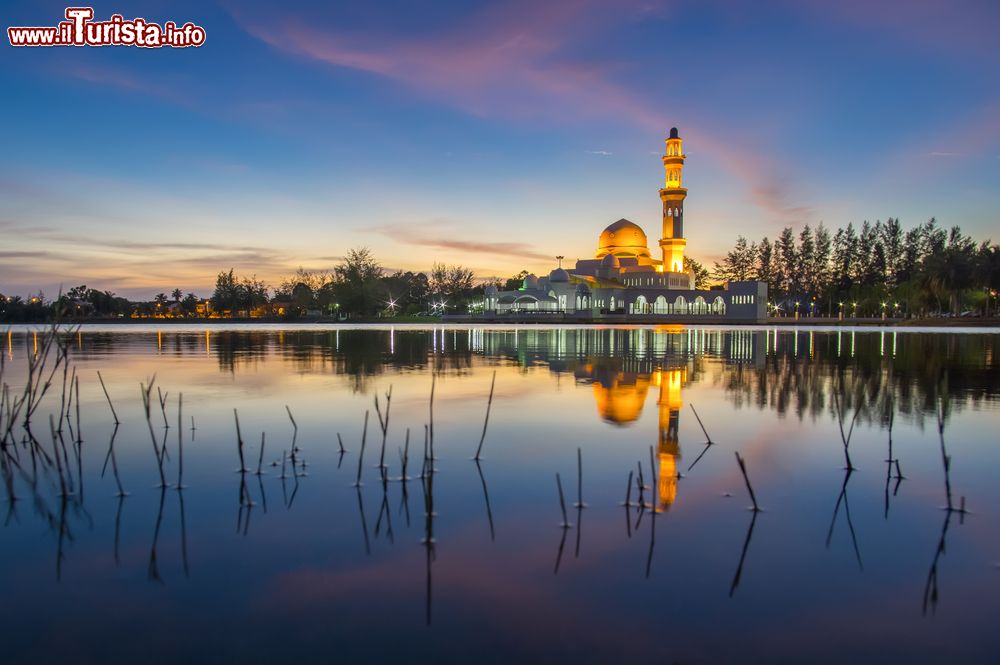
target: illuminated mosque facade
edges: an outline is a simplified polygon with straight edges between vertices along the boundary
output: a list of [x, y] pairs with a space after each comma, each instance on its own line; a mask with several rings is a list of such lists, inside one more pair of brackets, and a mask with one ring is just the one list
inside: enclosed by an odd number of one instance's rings
[[620, 219], [603, 229], [594, 258], [578, 260], [571, 270], [564, 269], [561, 264], [544, 277], [529, 274], [518, 291], [501, 291], [492, 285], [486, 289], [482, 317], [497, 319], [607, 321], [741, 321], [762, 322], [766, 320], [767, 284], [763, 282], [728, 282], [722, 289], [704, 290], [695, 289], [693, 272], [685, 269], [684, 204], [688, 191], [683, 185], [683, 170], [686, 157], [678, 130], [672, 128], [662, 160], [665, 172], [664, 186], [658, 191], [662, 206], [662, 231], [659, 243], [661, 259], [654, 258], [648, 246], [647, 236], [641, 227], [626, 219]]

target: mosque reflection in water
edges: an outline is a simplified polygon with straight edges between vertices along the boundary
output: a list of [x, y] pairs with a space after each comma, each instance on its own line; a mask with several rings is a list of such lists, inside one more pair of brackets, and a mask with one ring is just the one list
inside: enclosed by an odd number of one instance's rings
[[[885, 426], [894, 412], [919, 423], [936, 413], [937, 404], [947, 403], [949, 413], [1000, 395], [1000, 352], [997, 335], [913, 333], [893, 330], [717, 329], [665, 326], [634, 328], [534, 327], [495, 329], [476, 327], [441, 327], [429, 329], [402, 327], [359, 328], [339, 327], [323, 329], [208, 329], [197, 331], [89, 332], [79, 337], [75, 353], [82, 358], [149, 354], [151, 342], [158, 356], [197, 356], [214, 359], [220, 371], [230, 373], [271, 369], [273, 374], [331, 374], [344, 377], [352, 391], [367, 394], [375, 388], [372, 379], [382, 374], [424, 372], [462, 376], [500, 365], [525, 373], [543, 368], [559, 378], [571, 375], [580, 386], [591, 386], [598, 416], [612, 427], [626, 427], [637, 422], [655, 393], [659, 439], [650, 443], [658, 453], [658, 496], [663, 508], [675, 503], [682, 447], [678, 435], [685, 387], [707, 380], [721, 387], [735, 408], [766, 409], [801, 419], [832, 412], [836, 403], [860, 422]], [[30, 351], [31, 339], [24, 338], [25, 349]]]
[[[660, 509], [668, 509], [677, 499], [681, 445], [679, 434], [679, 423], [683, 406], [682, 391], [689, 381], [702, 373], [705, 359], [714, 357], [730, 363], [762, 364], [767, 344], [765, 336], [746, 331], [712, 331], [674, 326], [664, 326], [654, 329], [550, 330], [531, 330], [510, 335], [496, 332], [483, 340], [485, 353], [493, 355], [516, 355], [523, 360], [544, 360], [553, 371], [571, 371], [577, 382], [591, 385], [598, 414], [603, 421], [615, 427], [627, 427], [637, 422], [645, 409], [651, 392], [655, 395], [658, 424], [658, 439], [653, 443], [656, 452], [657, 496]], [[518, 354], [519, 348], [524, 348], [525, 357]]]
[[658, 415], [657, 464], [657, 484], [660, 508], [668, 508], [676, 501], [679, 469], [677, 464], [681, 457], [679, 434], [679, 419], [682, 406], [681, 391], [687, 380], [687, 367], [654, 370], [650, 372], [626, 371], [616, 371], [610, 368], [599, 368], [591, 364], [576, 373], [576, 378], [591, 382], [598, 411], [604, 421], [618, 427], [628, 426], [638, 420], [645, 406], [650, 388], [657, 395], [656, 406]]
[[[392, 366], [411, 367], [426, 363], [438, 370], [469, 371], [478, 357], [503, 358], [523, 368], [541, 365], [558, 374], [571, 373], [579, 384], [590, 384], [600, 419], [615, 427], [627, 427], [639, 421], [651, 392], [655, 393], [659, 436], [653, 444], [657, 454], [657, 492], [660, 509], [667, 509], [676, 501], [681, 453], [679, 426], [683, 387], [701, 374], [705, 358], [761, 367], [772, 336], [745, 330], [717, 330], [689, 329], [682, 326], [663, 326], [653, 329], [551, 329], [497, 330], [473, 329], [335, 331], [329, 334], [274, 333], [274, 337], [250, 339], [225, 333], [214, 335], [214, 350], [227, 368], [267, 354], [272, 342], [280, 354], [294, 362], [317, 363], [357, 377], [356, 387], [363, 389], [363, 375], [379, 373]], [[206, 333], [206, 351], [213, 352], [212, 341]]]

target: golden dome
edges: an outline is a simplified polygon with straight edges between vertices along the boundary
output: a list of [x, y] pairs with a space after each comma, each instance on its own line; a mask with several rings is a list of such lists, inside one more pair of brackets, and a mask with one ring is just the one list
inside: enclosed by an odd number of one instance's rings
[[598, 248], [603, 249], [614, 247], [620, 247], [647, 248], [647, 236], [639, 226], [624, 218], [608, 226], [601, 234]]
[[648, 259], [650, 255], [647, 244], [647, 237], [643, 230], [636, 224], [626, 219], [620, 219], [606, 228], [600, 235], [598, 251], [595, 258], [600, 259], [608, 255], [614, 255], [620, 257], [634, 257], [638, 259]]

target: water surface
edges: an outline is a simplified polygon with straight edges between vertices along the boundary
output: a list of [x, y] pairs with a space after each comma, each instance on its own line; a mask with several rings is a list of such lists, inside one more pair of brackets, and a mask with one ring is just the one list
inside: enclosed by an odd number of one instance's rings
[[[1000, 446], [1000, 336], [991, 332], [797, 329], [481, 327], [107, 327], [85, 327], [67, 340], [72, 371], [79, 377], [79, 410], [63, 395], [61, 370], [31, 422], [34, 444], [18, 425], [3, 452], [0, 640], [4, 662], [324, 662], [569, 660], [592, 663], [635, 657], [660, 662], [995, 662], [1000, 591]], [[20, 391], [37, 338], [31, 328], [16, 328], [4, 339], [4, 383]], [[471, 460], [479, 444], [494, 374], [496, 383], [480, 463]], [[754, 514], [736, 453], [743, 457], [761, 512]], [[145, 418], [140, 385], [152, 382], [150, 419]], [[570, 528], [564, 528], [555, 474], [561, 478]], [[360, 487], [355, 487], [366, 412], [368, 419]], [[157, 450], [165, 447], [162, 469], [171, 487], [160, 489]], [[96, 372], [100, 372], [121, 424], [117, 428]], [[236, 410], [248, 473], [239, 468]], [[398, 481], [407, 436], [409, 482]], [[422, 460], [432, 421], [434, 463]], [[386, 415], [385, 482], [379, 464]], [[255, 474], [264, 433], [262, 475]], [[114, 468], [127, 496], [118, 498]], [[184, 490], [176, 490], [181, 458]]]

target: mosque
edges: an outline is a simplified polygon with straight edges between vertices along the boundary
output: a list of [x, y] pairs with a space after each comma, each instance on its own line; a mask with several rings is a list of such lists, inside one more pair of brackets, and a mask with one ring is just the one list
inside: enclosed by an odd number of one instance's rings
[[683, 168], [686, 157], [678, 130], [672, 127], [662, 159], [666, 181], [658, 193], [662, 204], [662, 231], [659, 243], [662, 259], [654, 258], [648, 246], [647, 236], [641, 227], [626, 219], [620, 219], [603, 229], [594, 258], [578, 260], [571, 270], [564, 269], [561, 264], [544, 277], [529, 274], [518, 291], [500, 291], [494, 286], [487, 287], [480, 319], [511, 321], [708, 322], [766, 322], [767, 284], [763, 282], [728, 282], [720, 289], [695, 289], [693, 273], [685, 268], [684, 205], [688, 190], [683, 186]]

